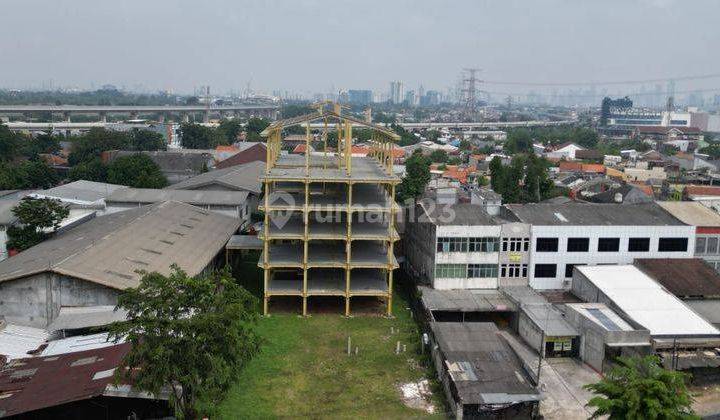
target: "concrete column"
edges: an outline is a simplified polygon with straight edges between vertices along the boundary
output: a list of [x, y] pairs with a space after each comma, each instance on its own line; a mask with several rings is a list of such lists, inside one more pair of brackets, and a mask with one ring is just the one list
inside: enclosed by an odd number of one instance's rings
[[103, 123], [107, 123], [107, 114], [106, 112], [102, 112], [98, 115], [100, 116], [100, 121]]
[[166, 116], [165, 113], [161, 112], [158, 116], [158, 122], [160, 123], [164, 123], [165, 121]]
[[189, 121], [189, 114], [187, 112], [183, 112], [182, 114], [181, 112], [182, 122], [184, 123], [188, 123]]
[[71, 122], [71, 118], [70, 117], [71, 113], [69, 112], [63, 112], [63, 118], [65, 122]]
[[138, 117], [138, 113], [134, 111], [132, 112], [130, 112], [130, 119], [137, 119]]
[[209, 123], [210, 115], [210, 114], [209, 110], [205, 110], [203, 114], [203, 122], [205, 123]]

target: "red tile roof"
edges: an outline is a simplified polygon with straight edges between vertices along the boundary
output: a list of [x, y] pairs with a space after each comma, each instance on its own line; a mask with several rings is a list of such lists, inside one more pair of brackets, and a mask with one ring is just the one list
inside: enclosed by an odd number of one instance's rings
[[255, 161], [259, 161], [266, 162], [266, 149], [264, 143], [259, 143], [248, 148], [216, 164], [216, 169], [221, 169], [230, 167]]
[[78, 352], [52, 356], [15, 359], [0, 369], [0, 416], [5, 417], [76, 401], [83, 400], [102, 395], [113, 379], [112, 373], [130, 349], [130, 344], [124, 343], [118, 345]]

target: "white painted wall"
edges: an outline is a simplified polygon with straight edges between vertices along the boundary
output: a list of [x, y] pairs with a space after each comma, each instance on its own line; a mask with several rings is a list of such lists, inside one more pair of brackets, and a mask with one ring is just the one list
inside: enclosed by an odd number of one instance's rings
[[[434, 243], [433, 248], [435, 251], [435, 264], [491, 264], [497, 267], [499, 259], [499, 252], [437, 252], [437, 247]], [[445, 237], [455, 238], [486, 237], [500, 238], [501, 225], [462, 226], [458, 225], [450, 226], [437, 226], [436, 234], [436, 238]], [[492, 278], [434, 278], [433, 287], [437, 289], [496, 289], [498, 280], [497, 276]]]
[[[695, 228], [691, 226], [532, 226], [529, 273], [530, 286], [536, 289], [569, 289], [571, 283], [563, 284], [565, 280], [572, 280], [565, 277], [565, 264], [585, 264], [589, 265], [608, 264], [631, 264], [635, 258], [693, 258], [695, 242]], [[686, 252], [658, 252], [658, 242], [660, 237], [688, 237], [688, 248]], [[558, 252], [536, 252], [536, 241], [538, 237], [559, 237]], [[589, 252], [567, 252], [567, 239], [573, 237], [590, 237]], [[646, 252], [627, 252], [630, 237], [650, 237], [650, 250]], [[598, 241], [601, 237], [605, 238], [620, 237], [619, 252], [597, 252]], [[556, 278], [535, 278], [535, 264], [557, 264]], [[618, 206], [618, 211], [622, 211], [622, 206]]]

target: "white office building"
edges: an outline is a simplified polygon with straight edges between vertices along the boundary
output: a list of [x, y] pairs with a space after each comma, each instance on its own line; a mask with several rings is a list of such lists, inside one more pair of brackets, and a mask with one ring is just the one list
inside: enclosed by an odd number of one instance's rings
[[529, 267], [528, 274], [530, 286], [536, 289], [570, 289], [574, 267], [585, 265], [602, 265], [631, 264], [635, 258], [689, 258], [693, 256], [693, 246], [695, 242], [695, 227], [683, 223], [655, 203], [629, 204], [601, 204], [576, 202], [559, 205], [551, 204], [528, 204], [507, 206], [520, 222], [531, 225]]

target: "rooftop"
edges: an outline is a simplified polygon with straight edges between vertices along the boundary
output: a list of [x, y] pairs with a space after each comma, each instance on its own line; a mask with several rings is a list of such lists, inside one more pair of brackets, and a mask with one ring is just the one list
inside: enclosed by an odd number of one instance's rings
[[720, 297], [720, 274], [702, 259], [698, 258], [676, 259], [658, 259], [635, 259], [634, 263], [640, 270], [659, 283], [674, 295], [681, 297]]
[[138, 270], [169, 273], [171, 264], [176, 263], [190, 275], [199, 274], [212, 260], [240, 225], [239, 219], [221, 215], [186, 204], [168, 201], [95, 218], [77, 227], [55, 236], [17, 255], [0, 262], [0, 282], [12, 280], [47, 271], [78, 278], [117, 289], [123, 289], [137, 286], [140, 278]]
[[417, 214], [418, 220], [430, 222], [439, 226], [454, 225], [464, 225], [468, 226], [481, 225], [496, 225], [499, 223], [498, 219], [488, 214], [481, 205], [467, 203], [447, 204], [438, 204], [435, 200], [426, 199], [418, 202], [418, 207], [423, 210], [423, 214]]
[[33, 357], [16, 360], [0, 369], [0, 417], [12, 416], [69, 402], [83, 400], [102, 395], [108, 386], [112, 384], [114, 371], [130, 348], [128, 343], [104, 348], [46, 357]]
[[8, 360], [29, 357], [28, 352], [38, 349], [50, 336], [46, 330], [38, 328], [7, 324], [4, 322], [0, 322], [0, 356], [5, 356]]
[[670, 293], [657, 282], [633, 265], [598, 265], [596, 266], [575, 266], [577, 270], [605, 295], [625, 314], [644, 328], [650, 331], [651, 336], [668, 337], [677, 336], [681, 337], [694, 336], [719, 336], [720, 332], [707, 321], [688, 307], [675, 296]]
[[487, 311], [515, 311], [517, 306], [500, 292], [495, 290], [470, 290], [466, 289], [440, 290], [424, 286], [418, 286], [422, 295], [421, 299], [425, 308], [430, 311], [486, 312]]
[[629, 204], [622, 207], [622, 211], [618, 211], [618, 207], [614, 204], [572, 202], [560, 205], [539, 203], [521, 204], [507, 204], [508, 209], [518, 217], [522, 222], [542, 226], [664, 226], [668, 225], [675, 226], [685, 225], [655, 203], [647, 203]]
[[307, 179], [320, 181], [339, 182], [353, 181], [360, 182], [377, 182], [400, 183], [398, 176], [388, 175], [377, 159], [370, 157], [352, 157], [351, 170], [351, 175], [347, 174], [345, 168], [338, 169], [337, 158], [333, 156], [312, 156], [311, 161], [310, 173], [306, 177], [305, 170], [305, 156], [290, 154], [288, 155], [280, 155], [268, 174], [262, 175], [261, 179], [281, 181], [303, 181]]
[[261, 192], [261, 184], [258, 177], [265, 171], [265, 163], [261, 161], [254, 161], [222, 169], [213, 170], [196, 176], [172, 185], [165, 189], [181, 190], [179, 189], [192, 190], [216, 186], [229, 190], [248, 191], [258, 194]]
[[201, 190], [163, 189], [125, 188], [116, 191], [106, 199], [107, 204], [116, 203], [133, 203], [148, 204], [166, 201], [176, 201], [188, 204], [201, 206], [212, 205], [235, 206], [244, 204], [247, 200], [248, 196], [248, 191], [223, 191]]
[[37, 197], [42, 197], [55, 198], [67, 202], [73, 202], [79, 204], [94, 203], [106, 198], [116, 191], [127, 188], [126, 186], [120, 185], [97, 182], [82, 180], [78, 180], [73, 182], [45, 190], [37, 191], [30, 196]]
[[700, 203], [692, 201], [662, 201], [656, 203], [668, 212], [681, 221], [689, 225], [701, 227], [720, 227], [720, 214], [707, 207]]
[[113, 306], [88, 306], [76, 307], [62, 306], [57, 316], [47, 328], [47, 331], [51, 331], [82, 329], [92, 327], [104, 326], [119, 321], [125, 321], [128, 312], [122, 309], [117, 309]]
[[432, 322], [431, 328], [443, 356], [458, 400], [464, 405], [474, 405], [516, 404], [525, 401], [540, 401], [540, 394], [527, 377], [521, 362], [510, 346], [499, 335], [499, 331], [493, 323], [470, 323]]

